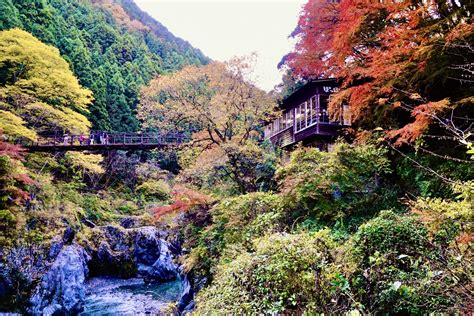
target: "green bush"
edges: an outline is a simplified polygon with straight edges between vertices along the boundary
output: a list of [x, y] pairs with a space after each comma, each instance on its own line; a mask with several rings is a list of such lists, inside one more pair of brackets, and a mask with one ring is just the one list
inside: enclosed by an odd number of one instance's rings
[[132, 201], [125, 201], [119, 205], [117, 209], [121, 214], [128, 215], [135, 215], [138, 213], [139, 209], [137, 205]]
[[370, 257], [376, 253], [399, 255], [411, 255], [423, 253], [428, 247], [427, 231], [422, 224], [411, 217], [398, 215], [390, 211], [382, 211], [379, 216], [361, 226], [354, 237], [355, 248], [355, 252], [368, 261]]
[[196, 315], [231, 314], [272, 314], [281, 312], [299, 314], [308, 311], [316, 310], [318, 303], [325, 292], [316, 288], [314, 284], [319, 283], [322, 288], [329, 288], [329, 277], [317, 274], [321, 269], [330, 264], [331, 258], [330, 252], [334, 245], [327, 230], [316, 233], [291, 234], [277, 233], [263, 237], [255, 241], [255, 252], [243, 252], [230, 262], [221, 262], [217, 270], [215, 280], [210, 286], [199, 293], [196, 299], [197, 304]]
[[471, 282], [465, 274], [456, 272], [460, 267], [460, 263], [454, 261], [449, 264], [444, 250], [432, 242], [424, 225], [412, 216], [406, 215], [398, 215], [388, 211], [384, 211], [376, 218], [361, 226], [353, 238], [354, 250], [358, 272], [353, 274], [354, 294], [366, 309], [372, 313], [379, 314], [422, 314], [436, 312], [453, 313], [463, 305], [461, 297], [469, 294], [461, 289]]
[[88, 194], [83, 197], [83, 201], [81, 205], [85, 211], [85, 214], [87, 218], [95, 222], [99, 222], [100, 223], [104, 222], [109, 221], [113, 218], [112, 210], [110, 208], [110, 203], [105, 199], [97, 195]]
[[163, 180], [148, 180], [137, 186], [136, 190], [147, 200], [168, 200], [170, 197], [171, 190], [168, 184]]
[[281, 230], [283, 212], [281, 200], [280, 196], [274, 194], [261, 192], [257, 192], [223, 200], [210, 210], [213, 224], [203, 229], [188, 230], [187, 235], [187, 240], [194, 240], [194, 244], [188, 245], [193, 248], [191, 254], [186, 257], [186, 264], [188, 271], [194, 268], [194, 272], [209, 277], [223, 252], [227, 252], [223, 257], [229, 260], [234, 256], [230, 253], [236, 248], [238, 253], [240, 249], [253, 250], [253, 240], [264, 235]]
[[371, 215], [377, 211], [398, 205], [396, 190], [387, 188], [384, 178], [391, 173], [390, 163], [387, 157], [387, 152], [385, 148], [369, 144], [354, 146], [350, 146], [344, 143], [338, 143], [333, 152], [321, 152], [316, 149], [298, 149], [292, 154], [290, 162], [277, 170], [277, 175], [287, 208], [294, 210], [294, 217], [312, 218], [333, 224], [335, 220], [356, 216]]

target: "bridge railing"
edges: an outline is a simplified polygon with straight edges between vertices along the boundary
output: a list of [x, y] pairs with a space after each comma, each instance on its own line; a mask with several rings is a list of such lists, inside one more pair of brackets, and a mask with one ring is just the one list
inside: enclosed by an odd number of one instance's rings
[[36, 141], [22, 142], [21, 144], [28, 147], [46, 147], [87, 146], [104, 145], [102, 146], [113, 145], [167, 145], [182, 144], [187, 141], [187, 137], [183, 134], [179, 133], [169, 133], [165, 134], [153, 132], [137, 133], [124, 133], [102, 132], [93, 132], [87, 135], [79, 134], [58, 134], [40, 135]]

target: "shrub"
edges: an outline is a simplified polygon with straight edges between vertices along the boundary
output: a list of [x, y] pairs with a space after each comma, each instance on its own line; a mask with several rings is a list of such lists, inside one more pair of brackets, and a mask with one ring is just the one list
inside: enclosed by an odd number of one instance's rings
[[135, 189], [142, 194], [145, 199], [148, 200], [154, 199], [161, 200], [168, 200], [170, 197], [171, 190], [169, 186], [165, 181], [161, 180], [149, 180], [144, 182]]
[[[228, 261], [233, 257], [232, 253], [233, 249], [237, 249], [237, 254], [241, 249], [249, 250], [253, 250], [253, 242], [255, 238], [281, 230], [282, 226], [283, 211], [280, 196], [270, 193], [256, 192], [232, 198], [225, 199], [214, 206], [210, 211], [212, 218], [212, 225], [204, 229], [191, 232], [188, 235], [188, 239], [196, 239], [195, 244], [191, 245], [193, 248], [191, 254], [186, 257], [186, 266], [189, 271], [193, 267], [195, 273], [205, 275], [209, 277], [223, 252], [226, 251], [225, 257]], [[189, 236], [194, 234], [198, 236]]]
[[135, 215], [139, 210], [138, 206], [133, 202], [131, 201], [124, 201], [118, 206], [117, 210], [122, 214], [129, 215]]
[[413, 217], [405, 215], [398, 215], [388, 211], [384, 211], [376, 218], [361, 226], [353, 238], [354, 250], [359, 272], [354, 274], [352, 280], [356, 291], [355, 295], [367, 310], [375, 314], [423, 314], [433, 312], [441, 312], [452, 313], [459, 310], [468, 311], [469, 291], [464, 290], [472, 281], [464, 272], [459, 271], [460, 263], [455, 261], [449, 262], [445, 256], [443, 249], [432, 242], [428, 237], [428, 232], [424, 225]]
[[285, 202], [291, 209], [295, 210], [294, 217], [303, 216], [333, 222], [337, 219], [345, 218], [358, 214], [372, 214], [377, 211], [397, 204], [397, 195], [393, 193], [394, 189], [386, 190], [383, 177], [390, 174], [389, 160], [386, 156], [387, 152], [385, 148], [369, 144], [354, 146], [338, 143], [333, 152], [321, 152], [316, 149], [298, 149], [292, 154], [290, 163], [282, 167], [277, 171], [277, 175], [282, 193], [285, 197]]
[[103, 222], [110, 221], [113, 217], [112, 211], [110, 208], [110, 204], [107, 200], [100, 197], [100, 196], [90, 194], [84, 196], [82, 204], [83, 209], [85, 210], [85, 214], [87, 218], [95, 222]]
[[334, 245], [329, 236], [328, 229], [317, 233], [290, 234], [278, 233], [263, 237], [255, 241], [255, 252], [243, 252], [230, 262], [221, 262], [217, 270], [213, 284], [199, 293], [196, 300], [197, 304], [196, 314], [270, 314], [281, 312], [299, 314], [305, 311], [311, 311], [316, 309], [320, 296], [324, 296], [324, 291], [318, 291], [315, 285], [318, 277], [322, 279], [322, 288], [328, 288], [330, 276], [317, 273], [330, 263], [331, 259], [330, 251]]
[[392, 254], [396, 256], [403, 255], [413, 255], [423, 253], [428, 247], [427, 231], [422, 224], [411, 217], [407, 216], [401, 216], [389, 211], [382, 211], [379, 216], [363, 225], [359, 229], [357, 233], [354, 237], [354, 241], [356, 245], [355, 252], [368, 261], [375, 253], [388, 254]]

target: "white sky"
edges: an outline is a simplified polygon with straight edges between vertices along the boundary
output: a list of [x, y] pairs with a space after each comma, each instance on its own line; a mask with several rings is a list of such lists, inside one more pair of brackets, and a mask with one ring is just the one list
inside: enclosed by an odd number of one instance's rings
[[284, 55], [291, 51], [294, 41], [288, 38], [289, 34], [293, 31], [297, 24], [298, 17], [301, 7], [307, 0], [206, 0], [134, 0], [138, 5], [169, 29], [173, 34], [188, 41], [194, 46], [202, 50], [204, 54], [212, 59], [220, 61], [228, 60], [235, 56], [247, 55], [256, 52], [258, 57], [255, 67], [255, 73], [252, 78], [260, 88], [268, 91], [281, 81], [281, 74], [277, 69], [277, 64]]

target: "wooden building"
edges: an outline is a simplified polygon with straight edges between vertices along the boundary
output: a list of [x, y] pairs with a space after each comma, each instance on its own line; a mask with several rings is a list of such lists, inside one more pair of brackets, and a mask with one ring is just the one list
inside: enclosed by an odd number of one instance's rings
[[334, 79], [322, 79], [309, 82], [282, 101], [280, 105], [282, 112], [281, 117], [266, 125], [265, 128], [265, 139], [268, 139], [276, 146], [287, 149], [300, 142], [304, 145], [311, 146], [316, 146], [323, 150], [327, 150], [331, 143], [333, 143], [339, 131], [343, 128], [351, 125], [351, 118], [348, 106], [344, 106], [340, 111], [342, 114], [335, 120], [331, 120], [328, 111], [328, 104], [331, 93], [335, 92], [338, 88], [338, 82]]

